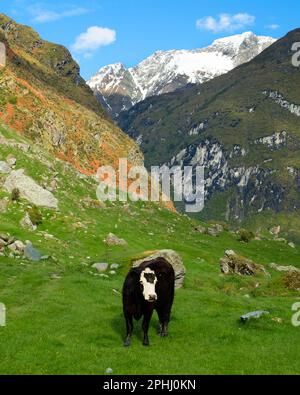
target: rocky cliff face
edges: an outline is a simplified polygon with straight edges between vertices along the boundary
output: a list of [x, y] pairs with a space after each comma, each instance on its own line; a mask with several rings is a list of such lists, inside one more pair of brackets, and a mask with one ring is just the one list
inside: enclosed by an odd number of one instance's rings
[[257, 36], [251, 32], [246, 32], [242, 34], [215, 40], [212, 45], [206, 48], [193, 50], [182, 50], [158, 51], [134, 67], [128, 69], [121, 63], [114, 64], [101, 68], [88, 83], [105, 109], [116, 119], [122, 111], [127, 110], [135, 104], [148, 97], [174, 91], [190, 83], [196, 83], [200, 84], [225, 73], [239, 65], [252, 59], [275, 41], [272, 37]]
[[103, 164], [117, 165], [118, 157], [127, 157], [130, 163], [143, 163], [143, 157], [137, 145], [117, 127], [110, 120], [79, 73], [79, 67], [66, 48], [42, 40], [37, 33], [28, 27], [20, 25], [4, 15], [0, 15], [0, 38], [6, 47], [7, 58], [6, 67], [0, 69], [0, 119], [5, 124], [44, 147], [56, 156], [73, 164], [77, 169], [88, 174], [94, 174], [98, 167]]
[[291, 32], [268, 48], [250, 62], [241, 66], [218, 78], [199, 86], [189, 86], [179, 91], [158, 97], [149, 98], [136, 105], [120, 116], [119, 124], [140, 146], [144, 153], [147, 166], [163, 164], [178, 165], [182, 167], [188, 165], [205, 167], [206, 202], [202, 217], [237, 222], [255, 221], [258, 217], [263, 218], [262, 224], [266, 223], [266, 218], [273, 216], [283, 221], [290, 216], [300, 218], [300, 163], [299, 159], [300, 145], [300, 68], [294, 67], [291, 62], [293, 54], [292, 47], [294, 42], [300, 41], [300, 29]]

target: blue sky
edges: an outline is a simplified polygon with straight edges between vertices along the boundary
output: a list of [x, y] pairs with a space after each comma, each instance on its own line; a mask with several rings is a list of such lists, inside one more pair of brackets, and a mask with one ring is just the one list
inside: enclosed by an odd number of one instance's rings
[[284, 35], [290, 30], [300, 26], [300, 3], [293, 0], [278, 1], [270, 0], [212, 0], [208, 1], [194, 0], [94, 0], [86, 1], [72, 0], [68, 1], [48, 0], [0, 0], [0, 11], [13, 18], [18, 22], [32, 26], [44, 39], [62, 44], [70, 49], [74, 57], [81, 66], [81, 74], [87, 79], [101, 67], [110, 63], [121, 62], [128, 66], [133, 66], [157, 50], [199, 48], [210, 44], [214, 39], [250, 30], [259, 35], [269, 35], [278, 38]]

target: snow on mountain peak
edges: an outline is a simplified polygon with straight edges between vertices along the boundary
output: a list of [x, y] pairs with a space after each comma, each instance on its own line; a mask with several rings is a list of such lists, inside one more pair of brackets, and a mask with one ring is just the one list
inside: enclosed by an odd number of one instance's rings
[[112, 64], [102, 68], [87, 82], [102, 103], [111, 113], [114, 118], [118, 117], [119, 112], [128, 109], [136, 103], [148, 97], [173, 91], [189, 83], [202, 83], [214, 78], [231, 70], [235, 67], [250, 60], [276, 41], [273, 37], [259, 36], [250, 31], [244, 33], [217, 39], [209, 46], [205, 48], [192, 50], [179, 50], [157, 51], [136, 66], [128, 69], [121, 63]]

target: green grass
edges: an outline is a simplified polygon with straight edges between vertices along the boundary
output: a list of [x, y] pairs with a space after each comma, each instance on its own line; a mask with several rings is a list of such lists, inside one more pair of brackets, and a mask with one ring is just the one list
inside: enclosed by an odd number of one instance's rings
[[[299, 300], [300, 294], [284, 288], [281, 274], [270, 269], [271, 277], [243, 277], [221, 275], [219, 261], [226, 249], [233, 249], [238, 253], [265, 265], [271, 262], [300, 266], [300, 248], [293, 249], [283, 243], [266, 239], [243, 244], [229, 231], [216, 238], [194, 232], [196, 221], [146, 203], [131, 204], [128, 212], [120, 203], [108, 204], [106, 209], [88, 207], [82, 202], [86, 197], [95, 198], [96, 184], [90, 179], [81, 179], [73, 169], [61, 162], [55, 161], [35, 147], [29, 156], [16, 148], [0, 146], [0, 161], [10, 153], [17, 157], [17, 168], [22, 168], [39, 182], [47, 184], [54, 172], [59, 172], [59, 188], [55, 194], [59, 201], [60, 212], [42, 209], [43, 221], [35, 233], [19, 228], [19, 222], [29, 205], [25, 201], [10, 203], [7, 211], [0, 214], [0, 233], [8, 232], [23, 241], [29, 240], [46, 255], [50, 255], [49, 260], [36, 263], [0, 256], [0, 301], [7, 306], [7, 327], [0, 327], [0, 374], [103, 374], [110, 366], [115, 374], [256, 374], [261, 373], [296, 374], [300, 372], [299, 353], [299, 329], [291, 326], [292, 304]], [[183, 258], [187, 271], [184, 287], [176, 292], [169, 337], [163, 340], [156, 335], [157, 317], [153, 318], [150, 329], [150, 348], [143, 348], [140, 323], [136, 324], [132, 347], [127, 349], [122, 344], [125, 331], [120, 293], [125, 276], [129, 268], [130, 259], [146, 250], [155, 250], [162, 248], [175, 249]], [[96, 276], [90, 266], [95, 262], [120, 263], [117, 274], [106, 279]], [[257, 309], [270, 310], [270, 315], [246, 324], [239, 323], [240, 315]], [[127, 240], [129, 247], [106, 247], [103, 240], [110, 231]], [[54, 240], [45, 238], [43, 232], [48, 232], [55, 236]], [[8, 195], [0, 188], [0, 199]], [[274, 322], [273, 317], [281, 317], [282, 323]], [[60, 279], [53, 279], [53, 273], [59, 275]]]

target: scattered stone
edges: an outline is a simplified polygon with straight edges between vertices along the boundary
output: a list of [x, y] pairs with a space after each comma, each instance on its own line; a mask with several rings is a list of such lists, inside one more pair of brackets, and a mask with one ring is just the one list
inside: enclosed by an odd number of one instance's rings
[[9, 250], [10, 250], [14, 252], [19, 254], [23, 254], [25, 249], [25, 246], [22, 241], [17, 240], [11, 244], [8, 245]]
[[142, 259], [137, 260], [133, 261], [132, 265], [133, 267], [137, 267], [142, 263], [146, 261], [148, 261], [161, 257], [166, 259], [172, 266], [175, 272], [175, 287], [180, 289], [183, 285], [186, 272], [186, 269], [181, 258], [175, 251], [166, 249], [167, 250], [162, 250], [156, 251], [147, 255]]
[[18, 189], [20, 193], [20, 196], [24, 198], [34, 205], [44, 207], [58, 209], [58, 202], [51, 192], [46, 190], [40, 186], [31, 178], [25, 175], [23, 169], [19, 169], [11, 172], [4, 183], [4, 187], [7, 191], [11, 193], [14, 189]]
[[250, 276], [254, 276], [260, 273], [262, 273], [267, 276], [269, 276], [269, 274], [262, 265], [257, 264], [248, 259], [244, 257], [234, 254], [232, 255], [225, 255], [225, 257], [221, 259], [221, 272], [226, 275], [231, 274], [245, 275]]
[[113, 373], [113, 369], [109, 368], [107, 368], [105, 372], [107, 374], [112, 374]]
[[104, 241], [104, 243], [110, 246], [125, 246], [129, 245], [127, 243], [124, 239], [121, 239], [116, 236], [112, 233], [109, 233], [109, 234]]
[[269, 312], [267, 311], [254, 311], [256, 312], [251, 312], [241, 316], [240, 318], [243, 323], [244, 321], [244, 323], [250, 320], [251, 319], [257, 319], [265, 315], [269, 314]]
[[288, 245], [289, 246], [294, 249], [296, 248], [295, 244], [293, 242], [289, 242]]
[[0, 213], [2, 213], [6, 212], [9, 204], [9, 201], [6, 199], [1, 199], [0, 202]]
[[33, 230], [33, 231], [37, 229], [37, 226], [33, 224], [27, 211], [24, 217], [20, 222], [20, 226], [23, 228], [31, 230]]
[[56, 273], [52, 273], [50, 276], [51, 279], [53, 280], [57, 280], [61, 279], [61, 276]]
[[24, 257], [32, 261], [38, 262], [39, 261], [42, 259], [42, 255], [38, 250], [34, 248], [31, 242], [27, 242], [24, 251]]
[[281, 231], [281, 226], [278, 226], [271, 228], [269, 231], [271, 235], [272, 235], [276, 238], [278, 238], [279, 235]]
[[10, 166], [5, 162], [4, 161], [0, 161], [0, 174], [9, 174], [12, 170]]
[[17, 159], [15, 157], [10, 154], [7, 157], [6, 161], [9, 166], [12, 167], [16, 165], [17, 161]]
[[115, 270], [111, 270], [110, 272], [109, 270], [109, 274], [114, 275], [116, 274], [116, 271]]
[[198, 225], [194, 230], [202, 234], [206, 234], [214, 237], [218, 237], [224, 230], [224, 228], [223, 226], [219, 224], [216, 224], [212, 226], [207, 228], [206, 228], [200, 225]]
[[119, 264], [111, 264], [110, 267], [111, 270], [117, 270], [119, 268]]
[[296, 272], [300, 273], [300, 269], [297, 268], [291, 265], [287, 266], [283, 265], [278, 265], [274, 263], [270, 263], [269, 266], [271, 268], [278, 271], [283, 272]]
[[105, 272], [108, 268], [109, 264], [108, 266], [108, 263], [96, 263], [92, 265], [92, 268], [96, 269], [99, 272]]

